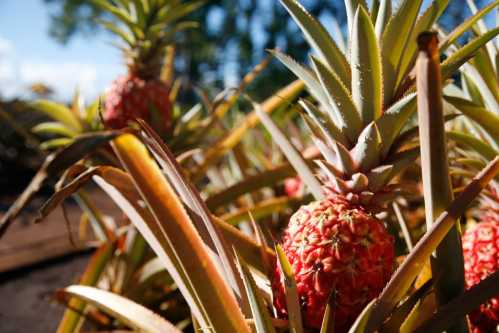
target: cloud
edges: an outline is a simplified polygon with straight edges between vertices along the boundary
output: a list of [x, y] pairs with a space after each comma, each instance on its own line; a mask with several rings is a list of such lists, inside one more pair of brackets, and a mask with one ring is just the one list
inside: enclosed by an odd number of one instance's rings
[[27, 85], [38, 82], [42, 82], [55, 90], [59, 96], [67, 98], [72, 95], [77, 87], [84, 96], [94, 96], [98, 95], [98, 80], [97, 69], [95, 65], [75, 62], [55, 63], [33, 62], [25, 62], [20, 64], [19, 69], [19, 77], [20, 81]]
[[55, 90], [55, 98], [66, 101], [70, 100], [77, 87], [86, 99], [93, 99], [103, 92], [110, 83], [122, 70], [120, 66], [98, 63], [90, 63], [74, 61], [57, 62], [56, 58], [52, 61], [41, 61], [37, 59], [23, 59], [18, 57], [12, 42], [0, 36], [0, 95], [6, 98], [21, 97], [30, 97], [29, 87], [35, 83], [43, 83]]

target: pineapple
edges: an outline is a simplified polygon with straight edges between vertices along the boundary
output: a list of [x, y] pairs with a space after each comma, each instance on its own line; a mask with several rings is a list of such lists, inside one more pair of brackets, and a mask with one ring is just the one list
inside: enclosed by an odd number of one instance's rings
[[[282, 247], [294, 271], [305, 327], [319, 328], [329, 299], [334, 295], [334, 318], [335, 332], [346, 332], [363, 308], [382, 291], [394, 269], [394, 240], [376, 214], [384, 209], [386, 203], [401, 193], [402, 186], [392, 180], [407, 166], [417, 158], [419, 148], [409, 145], [404, 130], [416, 109], [416, 100], [410, 73], [416, 58], [416, 35], [431, 27], [444, 8], [435, 3], [417, 20], [421, 1], [403, 1], [392, 16], [389, 0], [376, 13], [369, 13], [364, 1], [346, 1], [350, 36], [349, 49], [346, 54], [341, 51], [323, 26], [316, 20], [295, 0], [280, 0], [301, 28], [315, 55], [311, 56], [311, 69], [299, 64], [288, 56], [276, 51], [275, 56], [296, 75], [302, 79], [317, 104], [305, 99], [299, 102], [303, 110], [304, 120], [312, 132], [314, 141], [324, 160], [317, 161], [321, 177], [323, 198], [301, 207], [295, 212], [283, 234]], [[278, 313], [283, 317], [287, 316], [284, 278], [278, 263], [273, 276], [274, 303]], [[352, 3], [359, 3], [358, 7], [352, 8]]]
[[116, 79], [112, 84], [107, 93], [103, 118], [104, 122], [107, 127], [118, 129], [125, 127], [130, 120], [141, 118], [151, 123], [158, 132], [164, 133], [171, 129], [172, 123], [172, 103], [169, 96], [170, 92], [170, 86], [160, 78], [163, 64], [167, 50], [176, 32], [183, 29], [194, 26], [192, 22], [186, 22], [178, 23], [177, 20], [186, 15], [200, 6], [201, 2], [187, 2], [159, 0], [126, 1], [93, 0], [96, 5], [115, 16], [121, 24], [117, 25], [111, 22], [101, 21], [102, 25], [124, 41], [122, 48], [128, 70], [127, 74]]
[[[463, 236], [463, 249], [465, 261], [465, 275], [467, 288], [474, 286], [491, 274], [499, 269], [499, 222], [496, 211], [496, 216], [485, 216], [484, 219], [473, 227], [467, 229]], [[474, 333], [479, 333], [492, 332], [499, 329], [499, 297], [495, 297], [484, 304], [470, 314], [470, 320], [472, 324]]]

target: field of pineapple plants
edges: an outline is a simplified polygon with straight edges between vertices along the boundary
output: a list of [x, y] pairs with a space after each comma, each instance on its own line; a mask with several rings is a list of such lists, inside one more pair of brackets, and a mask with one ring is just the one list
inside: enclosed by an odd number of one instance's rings
[[[421, 332], [476, 333], [499, 332], [499, 38], [499, 1], [492, 0], [479, 7], [471, 0], [344, 0], [346, 23], [333, 32], [306, 9], [307, 1], [278, 0], [308, 46], [308, 60], [299, 62], [276, 46], [235, 85], [212, 94], [193, 84], [186, 84], [174, 65], [183, 55], [177, 52], [177, 35], [192, 29], [206, 29], [191, 17], [207, 3], [195, 0], [90, 0], [106, 17], [95, 22], [111, 32], [121, 52], [127, 69], [100, 98], [86, 105], [78, 92], [70, 104], [47, 99], [30, 101], [30, 111], [44, 114], [43, 120], [24, 129], [38, 138], [38, 149], [44, 152], [44, 161], [26, 188], [0, 218], [1, 238], [40, 190], [50, 185], [52, 193], [39, 208], [36, 223], [43, 224], [51, 212], [73, 199], [81, 209], [80, 232], [91, 234], [94, 250], [79, 281], [53, 291], [51, 298], [67, 309], [56, 328], [58, 333], [89, 332], [213, 332], [302, 333]], [[294, 77], [276, 90], [259, 87], [266, 95], [257, 97], [247, 90], [274, 62], [280, 63]], [[470, 8], [472, 14], [448, 31], [440, 25], [441, 16], [453, 1]], [[109, 217], [99, 211], [90, 190], [101, 192], [120, 212]], [[197, 96], [197, 104], [188, 106], [181, 101], [186, 94]]]

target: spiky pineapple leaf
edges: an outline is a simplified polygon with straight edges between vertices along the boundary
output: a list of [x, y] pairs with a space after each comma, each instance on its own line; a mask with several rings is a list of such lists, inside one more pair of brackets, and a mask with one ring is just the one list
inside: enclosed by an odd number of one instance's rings
[[418, 19], [408, 38], [408, 42], [402, 58], [401, 60], [396, 84], [397, 88], [411, 70], [415, 63], [417, 55], [417, 42], [416, 44], [417, 36], [422, 32], [431, 29], [434, 24], [440, 17], [447, 7], [450, 0], [434, 0], [431, 4]]
[[398, 137], [401, 131], [409, 119], [414, 113], [416, 110], [416, 93], [411, 93], [394, 104], [387, 110], [383, 114], [376, 122], [381, 136], [382, 145], [382, 149], [381, 153], [382, 157], [386, 157], [390, 150], [394, 142]]
[[[499, 103], [486, 80], [478, 70], [473, 64], [473, 59], [468, 63], [466, 63], [462, 66], [461, 71], [466, 76], [465, 83], [462, 87], [470, 88], [471, 85], [475, 86], [477, 90], [476, 92], [484, 104], [492, 111], [499, 110]], [[499, 115], [499, 111], [497, 112]]]
[[359, 6], [356, 12], [353, 20], [350, 64], [352, 69], [352, 98], [357, 110], [361, 117], [364, 125], [369, 123], [374, 120], [379, 118], [382, 112], [383, 103], [382, 98], [383, 93], [382, 80], [380, 51], [378, 45], [373, 25], [367, 11], [364, 7]]
[[433, 316], [419, 326], [414, 331], [414, 333], [434, 333], [446, 331], [453, 322], [478, 308], [492, 298], [497, 296], [499, 293], [499, 271], [496, 271], [485, 278], [477, 284], [467, 290], [461, 295], [447, 304], [436, 312]]
[[290, 14], [303, 32], [305, 37], [313, 50], [315, 50], [328, 67], [336, 73], [345, 86], [350, 84], [350, 68], [347, 60], [344, 54], [339, 49], [336, 44], [327, 31], [317, 20], [304, 9], [302, 5], [295, 0], [280, 0], [280, 1]]
[[375, 300], [372, 300], [362, 311], [357, 318], [350, 328], [348, 332], [349, 333], [362, 333], [366, 332], [367, 326], [373, 307], [374, 303], [375, 305]]
[[186, 16], [192, 12], [196, 10], [207, 2], [204, 0], [198, 1], [192, 1], [176, 4], [178, 5], [164, 7], [159, 11], [157, 17], [157, 21], [164, 25], [170, 24], [174, 21]]
[[[113, 256], [116, 246], [115, 242], [110, 242], [102, 245], [93, 253], [88, 264], [79, 281], [79, 285], [95, 286], [108, 263]], [[80, 327], [84, 317], [80, 314], [84, 313], [85, 303], [79, 299], [74, 298], [69, 300], [68, 305], [69, 308], [65, 311], [62, 319], [59, 324], [56, 333], [74, 333]]]
[[263, 111], [261, 106], [255, 103], [254, 106], [256, 113], [260, 118], [262, 123], [269, 132], [271, 133], [272, 137], [283, 153], [296, 170], [298, 174], [315, 198], [316, 200], [320, 200], [325, 196], [319, 182], [304, 160], [293, 145], [289, 141], [268, 115]]
[[437, 247], [448, 232], [455, 224], [457, 220], [485, 187], [499, 172], [499, 156], [492, 160], [464, 189], [451, 203], [445, 211], [439, 216], [431, 227], [419, 241], [392, 277], [383, 291], [376, 301], [370, 317], [367, 331], [371, 332], [378, 327], [387, 317], [410, 288], [412, 284]]
[[300, 79], [304, 82], [307, 87], [309, 92], [317, 101], [323, 105], [328, 105], [328, 100], [326, 95], [323, 90], [321, 85], [318, 79], [313, 72], [298, 63], [290, 57], [277, 50], [275, 50], [270, 52], [281, 62]]
[[484, 47], [480, 48], [476, 53], [474, 58], [470, 61], [470, 65], [472, 65], [479, 72], [482, 79], [485, 83], [488, 89], [488, 92], [493, 95], [495, 100], [496, 104], [491, 104], [490, 107], [495, 107], [499, 114], [499, 86], [495, 68], [493, 63], [487, 52], [487, 46], [492, 44], [488, 42]]
[[351, 155], [357, 170], [364, 172], [369, 171], [379, 163], [381, 159], [380, 153], [382, 142], [380, 133], [376, 123], [372, 122], [362, 131], [360, 135], [357, 143], [351, 151], [350, 153]]
[[453, 73], [462, 66], [465, 62], [471, 58], [476, 51], [484, 45], [495, 37], [496, 37], [499, 32], [499, 27], [490, 30], [484, 34], [475, 38], [464, 46], [460, 48], [455, 52], [448, 57], [441, 65], [442, 77], [443, 80], [450, 78]]
[[272, 324], [270, 316], [267, 308], [254, 279], [246, 262], [238, 255], [237, 257], [239, 266], [246, 290], [246, 292], [249, 298], [255, 326], [257, 333], [274, 333], [276, 332]]
[[98, 18], [97, 23], [104, 27], [106, 29], [120, 37], [121, 39], [127, 43], [129, 47], [133, 47], [136, 41], [134, 37], [134, 36], [120, 28], [113, 22], [100, 19], [99, 20]]
[[[296, 175], [296, 172], [290, 163], [283, 163], [272, 168], [253, 175], [250, 175], [244, 179], [212, 195], [206, 199], [207, 206], [213, 211], [222, 206], [229, 204], [240, 196], [263, 188], [272, 186], [289, 177]], [[313, 164], [310, 157], [306, 159], [308, 166], [313, 168]]]
[[[214, 143], [212, 147], [205, 152], [204, 161], [193, 173], [191, 179], [194, 181], [198, 180], [204, 176], [209, 167], [218, 161], [226, 153], [235, 146], [240, 143], [247, 131], [259, 124], [260, 120], [255, 111], [253, 111], [245, 116], [231, 131]], [[300, 80], [296, 80], [291, 83], [277, 92], [262, 103], [262, 109], [267, 113], [271, 113], [277, 109], [285, 106], [304, 89], [304, 83]]]
[[59, 296], [68, 296], [77, 298], [96, 307], [114, 317], [128, 326], [139, 331], [154, 333], [181, 333], [181, 331], [172, 324], [157, 314], [137, 303], [120, 295], [93, 287], [80, 285], [72, 285], [58, 292]]
[[423, 0], [403, 0], [395, 13], [388, 23], [383, 34], [381, 43], [382, 47], [384, 98], [384, 105], [388, 106], [393, 97], [394, 89], [401, 60], [403, 56], [406, 46], [408, 43], [407, 36], [410, 36], [412, 30], [415, 24], [418, 13]]
[[494, 149], [493, 147], [472, 135], [466, 133], [454, 131], [448, 131], [447, 134], [449, 138], [455, 141], [460, 144], [465, 146], [473, 150], [482, 156], [487, 160], [492, 160], [496, 156], [497, 156], [499, 152]]
[[474, 103], [482, 107], [485, 106], [485, 102], [480, 91], [480, 90], [475, 82], [471, 79], [470, 75], [466, 73], [465, 68], [466, 67], [463, 67], [463, 71], [461, 73], [461, 78], [462, 88], [463, 90], [466, 94], [469, 99]]
[[[234, 295], [223, 278], [221, 269], [215, 259], [211, 256], [179, 198], [156, 163], [150, 156], [146, 148], [135, 136], [128, 134], [119, 137], [113, 141], [113, 146], [122, 163], [134, 180], [135, 185], [154, 216], [154, 220], [137, 223], [137, 227], [162, 259], [177, 283], [188, 283], [191, 288], [183, 288], [182, 293], [186, 298], [196, 297], [198, 302], [190, 303], [192, 311], [196, 310], [196, 316], [205, 326], [210, 325], [214, 330], [250, 332], [249, 328], [245, 322], [244, 317]], [[185, 273], [183, 277], [179, 274], [179, 270]]]
[[462, 98], [450, 96], [445, 96], [445, 100], [455, 107], [458, 110], [468, 117], [472, 119], [480, 125], [493, 139], [498, 146], [499, 144], [499, 116], [490, 111], [471, 102]]
[[296, 333], [303, 333], [303, 328], [301, 310], [299, 303], [298, 292], [296, 282], [291, 264], [289, 262], [284, 251], [278, 243], [275, 248], [278, 260], [283, 276], [285, 289], [287, 308], [288, 315], [291, 329]]
[[44, 122], [39, 124], [38, 124], [32, 128], [32, 132], [37, 134], [41, 134], [58, 135], [65, 136], [70, 138], [74, 137], [79, 133], [60, 122]]
[[416, 290], [404, 301], [394, 310], [390, 317], [387, 321], [383, 323], [382, 327], [382, 331], [386, 333], [398, 333], [402, 325], [408, 317], [411, 312], [420, 300], [427, 294], [428, 294], [434, 282], [430, 279], [422, 286]]
[[56, 103], [48, 100], [39, 100], [32, 103], [33, 108], [42, 112], [51, 118], [63, 124], [69, 128], [77, 132], [82, 132], [82, 125], [80, 121], [74, 113], [67, 107], [61, 104]]
[[330, 70], [318, 59], [313, 56], [311, 58], [316, 73], [325, 92], [326, 92], [329, 102], [328, 104], [324, 106], [330, 114], [332, 119], [335, 119], [339, 124], [340, 129], [348, 138], [351, 142], [355, 142], [358, 135], [363, 128], [361, 116], [354, 103], [348, 90], [337, 76]]
[[180, 197], [193, 213], [190, 217], [196, 225], [198, 231], [206, 244], [211, 247], [219, 256], [227, 278], [238, 295], [242, 295], [242, 281], [236, 272], [235, 259], [227, 244], [215, 224], [211, 217], [211, 213], [201, 198], [200, 194], [196, 191], [194, 185], [183, 176], [183, 172], [175, 157], [168, 147], [163, 141], [145, 121], [138, 119], [138, 122], [143, 131], [143, 137], [147, 144], [155, 154], [156, 159], [171, 183], [175, 185], [175, 189]]
[[348, 31], [348, 33], [350, 37], [354, 28], [354, 17], [356, 12], [359, 7], [362, 7], [367, 13], [368, 9], [368, 8], [365, 0], [344, 0], [347, 17]]
[[[433, 224], [436, 219], [449, 205], [453, 198], [453, 193], [449, 170], [447, 143], [444, 124], [444, 114], [442, 82], [438, 49], [437, 33], [423, 33], [418, 37], [419, 53], [417, 64], [417, 91], [418, 113], [421, 153], [421, 165], [427, 230]], [[464, 291], [464, 262], [458, 224], [448, 232], [438, 247], [432, 262], [432, 276], [440, 276], [445, 274], [445, 279], [436, 279], [435, 284], [435, 291], [438, 305], [444, 304]], [[458, 318], [450, 332], [466, 332], [467, 328], [465, 318]]]
[[444, 51], [451, 45], [463, 34], [473, 26], [479, 20], [489, 12], [493, 9], [498, 6], [499, 0], [495, 0], [483, 8], [478, 12], [471, 17], [466, 20], [457, 27], [450, 33], [449, 33], [445, 39], [441, 42], [439, 47], [441, 51]]
[[390, 0], [381, 0], [380, 4], [379, 2], [379, 7], [375, 17], [375, 21], [373, 15], [373, 19], [375, 23], [375, 33], [378, 40], [381, 40], [382, 35], [387, 24], [392, 15], [392, 1]]
[[305, 118], [315, 125], [320, 131], [319, 137], [323, 136], [329, 138], [324, 142], [330, 142], [337, 141], [344, 145], [349, 145], [348, 140], [341, 131], [332, 120], [328, 117], [313, 104], [307, 100], [300, 100], [299, 103], [306, 112]]

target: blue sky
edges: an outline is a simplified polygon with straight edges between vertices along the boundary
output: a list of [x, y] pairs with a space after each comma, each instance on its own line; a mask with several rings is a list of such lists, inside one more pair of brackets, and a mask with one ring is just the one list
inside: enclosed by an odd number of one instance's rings
[[79, 36], [75, 36], [66, 47], [61, 45], [48, 36], [50, 8], [44, 4], [42, 0], [0, 0], [0, 94], [5, 97], [22, 96], [27, 96], [29, 84], [39, 81], [44, 82], [56, 90], [58, 99], [69, 99], [78, 85], [84, 95], [93, 98], [105, 89], [113, 79], [127, 70], [122, 63], [120, 52], [109, 43], [112, 37], [107, 34], [98, 34], [93, 38], [86, 38]]

